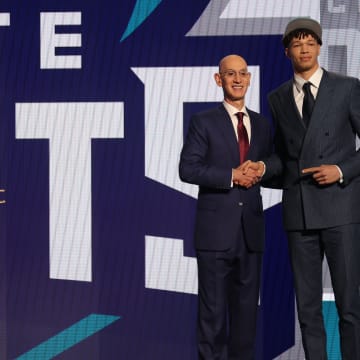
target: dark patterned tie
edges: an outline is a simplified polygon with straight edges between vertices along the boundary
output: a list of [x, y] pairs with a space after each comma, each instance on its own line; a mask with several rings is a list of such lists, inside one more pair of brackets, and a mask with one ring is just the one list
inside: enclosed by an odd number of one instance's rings
[[247, 131], [243, 123], [243, 115], [245, 115], [241, 112], [237, 112], [236, 115], [238, 119], [237, 131], [238, 135], [238, 140], [240, 156], [240, 164], [241, 164], [245, 161], [249, 148], [249, 141]]
[[314, 106], [315, 100], [312, 93], [311, 92], [311, 84], [310, 82], [306, 82], [303, 86], [304, 97], [303, 101], [302, 112], [303, 120], [306, 126], [308, 126], [310, 121], [312, 111]]

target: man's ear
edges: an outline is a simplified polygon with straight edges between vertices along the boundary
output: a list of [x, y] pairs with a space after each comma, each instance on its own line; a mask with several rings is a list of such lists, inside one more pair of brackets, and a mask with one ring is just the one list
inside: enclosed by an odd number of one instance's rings
[[214, 76], [215, 81], [218, 86], [221, 87], [222, 87], [222, 82], [221, 75], [219, 73], [215, 73]]
[[289, 53], [289, 49], [287, 48], [285, 48], [284, 51], [286, 57], [290, 58]]

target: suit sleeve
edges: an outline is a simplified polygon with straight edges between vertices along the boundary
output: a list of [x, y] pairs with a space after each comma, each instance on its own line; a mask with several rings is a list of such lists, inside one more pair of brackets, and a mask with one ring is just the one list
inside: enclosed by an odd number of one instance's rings
[[[353, 83], [350, 94], [349, 99], [350, 102], [349, 107], [349, 114], [352, 127], [355, 133], [360, 137], [360, 81], [357, 79], [353, 79]], [[344, 180], [344, 184], [346, 187], [346, 184], [356, 177], [360, 176], [360, 147], [352, 156], [337, 164], [340, 168], [343, 174]]]
[[189, 128], [183, 148], [180, 155], [179, 174], [182, 181], [205, 187], [224, 189], [230, 189], [232, 177], [232, 168], [224, 165], [216, 164], [217, 165], [212, 164], [207, 161], [209, 149], [211, 143], [206, 126], [206, 120], [205, 118], [194, 115], [191, 119]]
[[272, 116], [275, 125], [274, 136], [274, 146], [270, 156], [261, 160], [265, 163], [266, 169], [263, 179], [264, 183], [266, 187], [278, 188], [282, 188], [282, 178], [283, 168], [282, 157], [284, 153], [284, 146], [282, 137], [277, 122], [276, 112], [274, 107], [273, 102], [269, 96], [269, 103]]

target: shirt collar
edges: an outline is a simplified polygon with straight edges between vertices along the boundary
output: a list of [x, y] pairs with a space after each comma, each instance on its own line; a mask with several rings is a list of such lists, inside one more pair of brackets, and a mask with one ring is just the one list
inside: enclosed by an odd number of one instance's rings
[[323, 69], [320, 67], [318, 67], [318, 68], [312, 76], [307, 80], [304, 79], [300, 76], [296, 74], [294, 74], [294, 84], [298, 92], [301, 92], [304, 84], [305, 83], [309, 81], [314, 87], [319, 88], [320, 83], [322, 78], [323, 73]]
[[231, 116], [232, 116], [239, 112], [243, 112], [245, 116], [249, 116], [248, 115], [245, 105], [244, 105], [240, 111], [235, 107], [224, 100], [223, 103], [223, 104], [225, 108], [229, 114]]

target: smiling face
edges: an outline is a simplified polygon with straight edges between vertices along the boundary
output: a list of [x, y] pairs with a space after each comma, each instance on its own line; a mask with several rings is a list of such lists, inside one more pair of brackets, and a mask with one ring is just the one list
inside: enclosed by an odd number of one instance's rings
[[219, 67], [219, 72], [214, 75], [216, 82], [218, 86], [223, 88], [224, 98], [227, 102], [236, 107], [240, 109], [243, 107], [245, 95], [250, 84], [250, 79], [251, 75], [247, 69], [247, 65], [244, 59], [237, 55], [229, 55], [221, 60]]
[[311, 35], [300, 37], [294, 37], [291, 41], [289, 45], [285, 50], [285, 54], [291, 61], [293, 66], [294, 72], [306, 79], [310, 78], [312, 74], [316, 71], [319, 66], [318, 59], [319, 54], [320, 56], [320, 45], [315, 38]]

